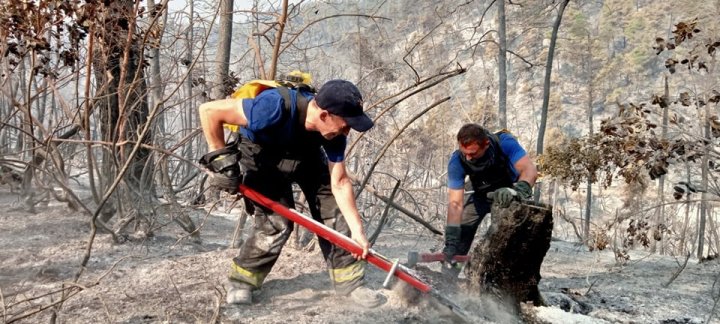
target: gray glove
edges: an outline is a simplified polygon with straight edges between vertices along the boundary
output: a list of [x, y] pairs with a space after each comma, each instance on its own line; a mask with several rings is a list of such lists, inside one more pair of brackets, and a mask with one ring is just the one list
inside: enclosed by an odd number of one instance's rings
[[507, 187], [502, 187], [488, 194], [488, 197], [491, 197], [496, 204], [503, 208], [507, 208], [517, 195], [517, 193], [514, 189]]
[[500, 188], [492, 192], [488, 193], [488, 197], [493, 199], [500, 207], [504, 208], [508, 207], [513, 200], [526, 200], [532, 198], [532, 189], [529, 183], [525, 181], [518, 181], [512, 188], [506, 187]]

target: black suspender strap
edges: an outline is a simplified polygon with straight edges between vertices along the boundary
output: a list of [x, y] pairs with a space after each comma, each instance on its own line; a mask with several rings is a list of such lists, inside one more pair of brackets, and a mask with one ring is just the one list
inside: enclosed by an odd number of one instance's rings
[[[307, 109], [309, 102], [307, 98], [302, 94], [298, 90], [296, 93], [296, 101], [298, 116], [295, 121], [300, 125], [303, 126]], [[285, 113], [282, 118], [280, 125], [284, 124], [286, 118], [290, 118], [292, 110], [291, 108], [292, 104], [292, 100], [290, 96], [289, 88], [282, 86], [278, 86], [277, 89], [284, 101], [284, 107]]]

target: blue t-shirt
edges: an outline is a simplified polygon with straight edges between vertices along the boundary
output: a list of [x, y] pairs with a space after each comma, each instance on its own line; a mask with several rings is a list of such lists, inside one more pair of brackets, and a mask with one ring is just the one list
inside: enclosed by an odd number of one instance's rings
[[[284, 100], [277, 89], [269, 89], [262, 92], [255, 98], [243, 99], [242, 104], [248, 125], [240, 128], [241, 133], [255, 144], [291, 148], [296, 145], [295, 141], [302, 132], [308, 132], [300, 127], [296, 120], [298, 112], [296, 102], [297, 91], [290, 89], [290, 97], [293, 101], [289, 117], [284, 107]], [[330, 140], [322, 139], [319, 144], [324, 150], [329, 161], [337, 163], [344, 161], [344, 153], [347, 143], [347, 138], [342, 134]], [[310, 101], [314, 97], [309, 93], [303, 93]]]
[[[519, 175], [514, 166], [516, 162], [527, 154], [515, 137], [508, 133], [502, 133], [498, 135], [501, 151], [508, 157], [508, 165], [513, 174], [513, 182], [517, 181]], [[464, 188], [465, 176], [467, 175], [461, 161], [461, 153], [459, 150], [455, 150], [452, 154], [448, 163], [448, 187], [451, 189], [460, 189]], [[494, 150], [495, 148], [491, 146], [487, 150]]]

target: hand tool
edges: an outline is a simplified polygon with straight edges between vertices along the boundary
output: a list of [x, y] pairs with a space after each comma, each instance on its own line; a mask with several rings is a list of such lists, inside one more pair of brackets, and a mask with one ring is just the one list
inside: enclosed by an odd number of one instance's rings
[[[419, 263], [428, 263], [441, 261], [445, 261], [445, 257], [443, 253], [421, 253], [414, 251], [408, 252], [408, 257], [406, 265], [411, 268], [416, 266]], [[467, 262], [469, 257], [466, 255], [457, 255], [453, 257], [453, 261], [458, 262]]]
[[[248, 198], [272, 210], [282, 216], [306, 228], [317, 235], [344, 249], [353, 254], [361, 255], [363, 251], [362, 247], [356, 242], [346, 236], [307, 216], [294, 210], [288, 208], [266, 197], [241, 183], [238, 192]], [[412, 270], [400, 264], [397, 260], [393, 261], [374, 250], [370, 249], [366, 258], [367, 262], [372, 264], [381, 269], [389, 273], [384, 283], [387, 287], [390, 278], [394, 276], [414, 287], [421, 292], [431, 296], [454, 313], [460, 319], [465, 322], [470, 322], [469, 317], [465, 311], [458, 305], [440, 293], [438, 291], [415, 275]]]

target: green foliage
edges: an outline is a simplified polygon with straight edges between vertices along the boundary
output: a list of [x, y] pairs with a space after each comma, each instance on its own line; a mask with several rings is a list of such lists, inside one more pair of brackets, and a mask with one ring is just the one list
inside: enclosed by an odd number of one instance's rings
[[567, 24], [569, 24], [568, 33], [574, 37], [580, 38], [584, 37], [590, 33], [590, 26], [588, 21], [588, 17], [582, 12], [575, 12], [575, 14], [569, 19]]
[[640, 47], [635, 47], [629, 54], [629, 60], [635, 67], [640, 68], [644, 68], [654, 57], [650, 51], [646, 48]]
[[627, 36], [631, 38], [635, 38], [640, 34], [646, 32], [647, 24], [644, 18], [638, 17], [634, 17], [636, 18], [631, 19], [624, 31]]

